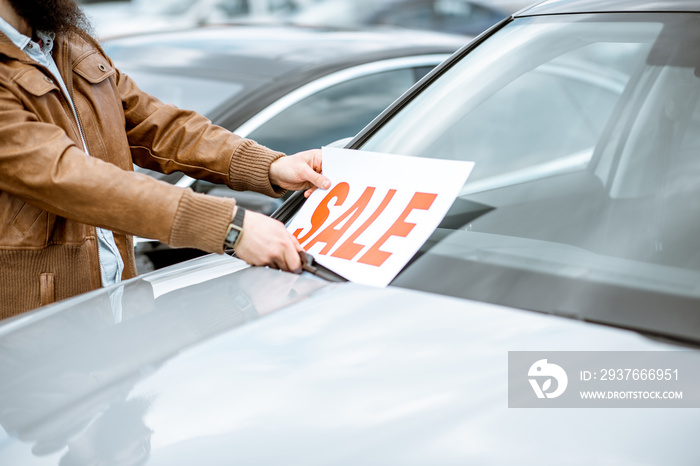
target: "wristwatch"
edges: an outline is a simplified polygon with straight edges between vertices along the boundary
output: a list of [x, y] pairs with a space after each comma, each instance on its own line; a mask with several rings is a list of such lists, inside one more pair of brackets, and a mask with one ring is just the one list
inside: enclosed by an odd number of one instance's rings
[[243, 224], [245, 213], [245, 208], [238, 206], [236, 214], [234, 218], [228, 227], [224, 243], [226, 247], [235, 249], [241, 238], [243, 233]]

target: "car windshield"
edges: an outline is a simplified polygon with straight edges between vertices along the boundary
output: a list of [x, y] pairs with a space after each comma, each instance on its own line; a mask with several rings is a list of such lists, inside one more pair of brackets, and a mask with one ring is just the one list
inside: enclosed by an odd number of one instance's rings
[[700, 307], [700, 117], [700, 58], [697, 16], [668, 14], [570, 15], [516, 19], [464, 56], [375, 132], [364, 136], [358, 149], [414, 156], [475, 161], [475, 168], [454, 205], [419, 257], [395, 279], [396, 285], [635, 328], [654, 328], [662, 317], [668, 323], [662, 333], [686, 337], [688, 314]]

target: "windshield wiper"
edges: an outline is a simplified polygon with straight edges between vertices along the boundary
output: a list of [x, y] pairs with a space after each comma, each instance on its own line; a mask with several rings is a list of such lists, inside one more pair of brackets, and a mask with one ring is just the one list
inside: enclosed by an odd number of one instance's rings
[[310, 273], [328, 281], [335, 282], [347, 282], [348, 280], [324, 266], [316, 262], [313, 256], [301, 250], [300, 255], [302, 262], [302, 270]]

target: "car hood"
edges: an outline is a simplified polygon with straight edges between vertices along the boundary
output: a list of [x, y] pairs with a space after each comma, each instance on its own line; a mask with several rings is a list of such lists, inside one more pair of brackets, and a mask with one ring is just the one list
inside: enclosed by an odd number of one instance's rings
[[238, 260], [227, 258], [202, 259], [164, 273], [155, 273], [6, 321], [0, 330], [0, 464], [146, 464], [150, 465], [237, 464], [475, 464], [698, 464], [700, 453], [693, 445], [700, 418], [694, 409], [508, 409], [507, 378], [508, 351], [667, 350], [679, 348], [630, 332], [567, 319], [391, 287], [382, 289], [349, 284], [332, 284], [308, 275], [295, 275], [262, 268], [248, 268]]

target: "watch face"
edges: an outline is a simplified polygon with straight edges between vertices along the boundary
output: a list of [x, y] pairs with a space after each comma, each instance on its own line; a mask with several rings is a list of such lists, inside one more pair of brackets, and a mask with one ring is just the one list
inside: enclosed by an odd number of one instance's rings
[[245, 213], [245, 209], [242, 207], [238, 207], [236, 214], [233, 220], [229, 226], [224, 243], [227, 246], [234, 248], [239, 240], [243, 230], [243, 224]]
[[234, 225], [230, 225], [225, 241], [225, 244], [230, 247], [235, 247], [239, 238], [241, 234], [241, 230]]

